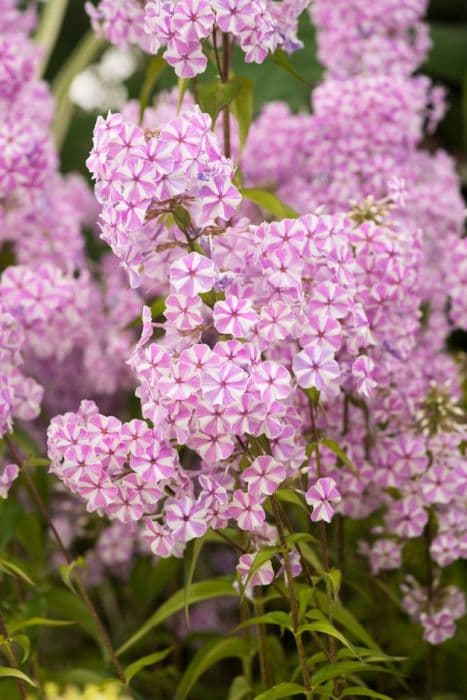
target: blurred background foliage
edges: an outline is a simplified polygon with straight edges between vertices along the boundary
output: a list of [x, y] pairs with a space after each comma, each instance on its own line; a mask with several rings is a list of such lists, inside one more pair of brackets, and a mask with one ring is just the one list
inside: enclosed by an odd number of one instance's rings
[[[431, 0], [428, 13], [433, 46], [422, 72], [427, 73], [435, 82], [444, 84], [448, 91], [449, 110], [435, 137], [437, 142], [452, 153], [457, 158], [465, 187], [467, 183], [467, 0]], [[304, 82], [298, 80], [268, 59], [261, 65], [253, 64], [245, 65], [238, 54], [234, 63], [234, 72], [253, 79], [254, 85], [254, 104], [256, 114], [265, 102], [276, 100], [286, 101], [294, 111], [310, 109], [310, 88], [320, 80], [322, 72], [316, 56], [316, 45], [314, 32], [307, 15], [302, 15], [300, 36], [306, 47], [291, 56], [290, 62]], [[69, 55], [89, 29], [89, 23], [82, 0], [73, 0], [69, 5], [60, 37], [52, 56], [46, 76], [48, 80], [53, 80]], [[76, 170], [86, 174], [84, 161], [90, 149], [95, 115], [76, 110], [62, 152], [63, 171]], [[130, 79], [128, 86], [131, 96], [138, 97], [144, 78], [145, 66], [142, 58], [139, 71]], [[166, 89], [176, 84], [173, 72], [169, 69], [164, 71], [155, 90]]]

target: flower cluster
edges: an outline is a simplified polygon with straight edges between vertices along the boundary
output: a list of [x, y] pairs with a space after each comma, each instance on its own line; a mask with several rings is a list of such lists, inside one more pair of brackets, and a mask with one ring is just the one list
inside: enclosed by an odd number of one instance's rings
[[216, 51], [216, 32], [219, 31], [232, 38], [244, 52], [246, 62], [262, 63], [269, 53], [280, 47], [290, 53], [302, 47], [302, 43], [297, 39], [297, 19], [308, 4], [308, 0], [283, 0], [276, 2], [269, 0], [178, 0], [171, 4], [158, 0], [145, 3], [145, 27], [151, 41], [150, 48], [153, 53], [157, 53], [162, 45], [167, 47], [163, 55], [168, 64], [174, 67], [176, 74], [181, 77], [190, 78], [205, 71], [207, 64], [207, 57], [203, 52], [202, 41], [212, 36]]
[[126, 47], [130, 44], [137, 44], [144, 50], [157, 53], [162, 46], [167, 46], [163, 56], [179, 77], [190, 78], [205, 71], [208, 59], [203, 51], [202, 41], [212, 37], [216, 51], [216, 31], [227, 35], [243, 49], [246, 62], [262, 63], [269, 53], [280, 47], [290, 53], [302, 47], [297, 35], [297, 22], [299, 16], [309, 4], [308, 0], [282, 0], [278, 2], [271, 0], [180, 0], [170, 3], [159, 0], [141, 3], [136, 0], [100, 0], [97, 8], [88, 2], [86, 7], [96, 31], [118, 46]]
[[369, 3], [364, 0], [340, 0], [330, 3], [325, 0], [314, 0], [310, 10], [311, 18], [317, 28], [318, 46], [318, 57], [326, 67], [329, 75], [336, 78], [344, 78], [354, 75], [378, 72], [382, 74], [411, 73], [422, 63], [430, 47], [428, 28], [422, 19], [427, 7], [427, 0], [407, 0], [402, 3], [397, 0], [381, 0], [378, 4]]
[[132, 286], [138, 286], [143, 276], [150, 279], [160, 276], [160, 261], [184, 241], [179, 227], [160, 220], [162, 215], [167, 215], [180, 225], [189, 243], [207, 229], [225, 225], [234, 213], [241, 200], [238, 190], [232, 183], [234, 173], [232, 162], [223, 156], [215, 137], [210, 130], [211, 118], [194, 106], [169, 122], [156, 132], [143, 128], [124, 120], [121, 114], [108, 115], [107, 119], [98, 118], [94, 134], [94, 145], [87, 164], [96, 180], [96, 195], [103, 207], [101, 217], [102, 238], [109, 244], [128, 272]]

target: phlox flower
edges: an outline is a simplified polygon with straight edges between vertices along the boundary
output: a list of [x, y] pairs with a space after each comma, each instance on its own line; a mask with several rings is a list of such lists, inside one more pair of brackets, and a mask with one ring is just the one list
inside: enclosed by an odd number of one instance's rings
[[175, 539], [170, 529], [161, 525], [157, 522], [149, 518], [145, 518], [144, 525], [143, 537], [149, 546], [154, 555], [164, 558], [171, 557], [174, 553]]
[[139, 450], [137, 454], [131, 454], [129, 460], [130, 467], [141, 479], [150, 483], [154, 484], [174, 476], [177, 468], [177, 457], [175, 451], [169, 443], [158, 443], [155, 439], [147, 448]]
[[192, 252], [179, 258], [171, 264], [169, 274], [171, 287], [177, 292], [187, 296], [192, 297], [200, 293], [209, 291], [214, 285], [216, 274], [214, 263], [210, 259], [195, 252]]
[[367, 355], [360, 355], [352, 364], [352, 375], [355, 381], [357, 392], [367, 398], [369, 398], [370, 394], [377, 384], [374, 378], [374, 362]]
[[184, 41], [176, 37], [172, 37], [163, 55], [168, 64], [173, 67], [178, 77], [185, 78], [192, 78], [206, 69], [207, 64], [207, 60], [198, 41]]
[[214, 324], [219, 333], [226, 334], [230, 334], [238, 338], [246, 337], [257, 320], [257, 315], [249, 299], [240, 299], [232, 295], [228, 295], [224, 301], [217, 301], [214, 306], [213, 313]]
[[294, 324], [295, 319], [289, 305], [281, 302], [274, 302], [263, 307], [258, 324], [258, 332], [261, 338], [270, 343], [286, 339], [291, 334]]
[[106, 473], [102, 471], [101, 472], [89, 470], [80, 475], [77, 487], [78, 493], [87, 501], [87, 509], [90, 513], [96, 510], [103, 510], [118, 497], [118, 490]]
[[297, 354], [293, 360], [293, 369], [296, 376], [298, 384], [303, 388], [307, 388], [314, 387], [320, 391], [327, 392], [332, 389], [340, 375], [339, 365], [334, 359], [333, 353], [317, 346], [309, 346]]
[[413, 538], [421, 535], [428, 520], [428, 515], [419, 499], [413, 496], [409, 496], [400, 500], [392, 502], [385, 519], [388, 530], [404, 538]]
[[440, 566], [444, 568], [459, 558], [461, 554], [458, 537], [454, 534], [447, 533], [445, 534], [440, 534], [434, 538], [430, 546], [430, 552], [431, 558]]
[[282, 365], [273, 361], [263, 361], [252, 371], [249, 388], [253, 392], [258, 392], [261, 398], [269, 405], [273, 402], [286, 399], [290, 394], [292, 389], [291, 382], [291, 376], [288, 370]]
[[254, 495], [262, 497], [272, 495], [286, 478], [286, 471], [283, 465], [272, 457], [264, 455], [256, 458], [249, 467], [244, 470], [241, 475], [242, 480], [248, 484], [248, 492]]
[[437, 645], [453, 637], [456, 630], [456, 626], [451, 612], [448, 608], [444, 608], [436, 612], [430, 613], [422, 613], [420, 616], [420, 621], [423, 627], [423, 638], [432, 645]]
[[229, 221], [242, 201], [241, 195], [237, 188], [233, 185], [229, 177], [223, 174], [213, 176], [212, 180], [204, 181], [199, 190], [198, 197], [198, 203], [197, 220], [199, 224], [205, 226], [216, 222], [217, 218], [225, 222]]
[[181, 0], [176, 4], [173, 16], [173, 21], [174, 25], [180, 32], [181, 37], [186, 41], [195, 41], [207, 37], [211, 33], [215, 18], [211, 3], [206, 0]]
[[166, 297], [164, 315], [167, 320], [173, 323], [178, 330], [185, 331], [193, 330], [203, 324], [202, 310], [203, 306], [202, 299], [198, 296], [190, 297], [180, 294], [171, 294]]
[[201, 537], [207, 532], [206, 515], [205, 510], [198, 502], [191, 498], [186, 496], [179, 499], [175, 499], [166, 505], [165, 510], [165, 520], [168, 527], [172, 532], [174, 539], [180, 542], [187, 542], [192, 539]]
[[204, 398], [215, 404], [227, 406], [239, 400], [247, 387], [248, 379], [247, 373], [232, 362], [227, 362], [218, 369], [209, 369], [205, 371], [201, 377], [201, 388]]
[[300, 342], [303, 348], [310, 346], [314, 346], [333, 353], [337, 352], [342, 344], [343, 336], [341, 324], [337, 321], [333, 315], [324, 311], [312, 313], [307, 320], [305, 332], [300, 338]]
[[329, 477], [324, 477], [318, 479], [315, 483], [310, 486], [305, 495], [306, 502], [313, 507], [313, 511], [310, 517], [313, 522], [322, 520], [327, 523], [331, 522], [334, 512], [334, 505], [339, 503], [342, 499], [337, 487], [335, 480]]
[[230, 518], [234, 519], [240, 529], [250, 531], [257, 529], [264, 523], [266, 516], [265, 512], [260, 502], [258, 497], [249, 492], [248, 493], [241, 490], [236, 490], [233, 494], [232, 499], [227, 511]]
[[106, 506], [105, 511], [110, 518], [114, 518], [123, 523], [129, 524], [140, 520], [145, 510], [141, 495], [138, 489], [130, 487], [124, 483], [119, 483], [117, 489], [117, 493], [110, 503]]

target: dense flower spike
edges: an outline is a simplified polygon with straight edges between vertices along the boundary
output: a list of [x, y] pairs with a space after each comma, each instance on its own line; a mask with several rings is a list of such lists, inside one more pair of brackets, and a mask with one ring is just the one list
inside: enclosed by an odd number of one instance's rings
[[[146, 109], [134, 101], [97, 119], [87, 166], [95, 185], [95, 199], [78, 175], [61, 176], [51, 130], [53, 103], [47, 86], [37, 78], [40, 53], [29, 38], [34, 12], [19, 13], [11, 0], [0, 0], [0, 241], [9, 264], [0, 273], [0, 435], [1, 439], [0, 498], [5, 500], [21, 469], [14, 448], [25, 428], [41, 444], [47, 414], [47, 454], [59, 487], [50, 497], [51, 522], [66, 546], [85, 554], [87, 583], [97, 586], [107, 574], [129, 581], [133, 558], [142, 554], [148, 560], [187, 557], [191, 577], [201, 544], [232, 547], [232, 558], [222, 562], [222, 573], [237, 573], [236, 590], [262, 615], [261, 587], [273, 585], [292, 612], [275, 611], [297, 642], [298, 659], [303, 662], [300, 624], [312, 599], [320, 636], [330, 629], [339, 586], [345, 519], [362, 520], [361, 568], [401, 585], [402, 608], [428, 644], [440, 644], [453, 636], [466, 608], [463, 593], [450, 584], [453, 564], [467, 557], [467, 470], [465, 466], [466, 425], [461, 407], [463, 362], [446, 351], [445, 338], [454, 327], [466, 327], [467, 239], [463, 238], [464, 208], [453, 163], [444, 151], [424, 150], [425, 136], [432, 133], [444, 111], [444, 92], [416, 72], [430, 44], [422, 18], [426, 1], [316, 0], [310, 8], [326, 78], [311, 93], [312, 114], [292, 114], [283, 103], [271, 103], [252, 124], [246, 144], [230, 109], [220, 98], [218, 124], [194, 102], [206, 83], [192, 81], [188, 92], [164, 94]], [[182, 80], [206, 71], [208, 57], [218, 64], [219, 90], [228, 90], [230, 52], [238, 44], [246, 61], [260, 63], [278, 48], [290, 52], [298, 48], [297, 21], [308, 0], [104, 0], [86, 4], [95, 31], [120, 47], [138, 46], [147, 53], [159, 53]], [[290, 218], [277, 220], [246, 199], [249, 187], [261, 188], [266, 202], [287, 201]], [[89, 260], [82, 226], [93, 229], [98, 217], [102, 245]], [[413, 551], [424, 559], [420, 580], [406, 576]], [[29, 506], [20, 486], [35, 458], [25, 454], [23, 475], [13, 488]], [[70, 559], [60, 546], [53, 565]], [[311, 698], [305, 657], [304, 694]], [[322, 547], [322, 564], [314, 553], [315, 539]], [[327, 606], [320, 606], [320, 587], [327, 592]], [[258, 649], [265, 642], [258, 627]]]

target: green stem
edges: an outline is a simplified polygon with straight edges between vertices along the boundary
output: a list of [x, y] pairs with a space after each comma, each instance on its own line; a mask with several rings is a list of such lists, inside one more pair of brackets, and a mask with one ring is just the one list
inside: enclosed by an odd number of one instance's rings
[[290, 561], [288, 548], [283, 525], [279, 504], [276, 495], [270, 497], [280, 542], [283, 549], [284, 562], [286, 585], [289, 593], [293, 632], [297, 649], [303, 680], [307, 700], [312, 700], [313, 695], [311, 685], [311, 681], [304, 647], [302, 637], [298, 632], [299, 626], [299, 619], [298, 604]]
[[[265, 625], [260, 623], [260, 624], [255, 625], [258, 642], [258, 647], [260, 664], [260, 668], [262, 684], [264, 690], [268, 690], [271, 686], [271, 673], [268, 660], [267, 647], [267, 641]], [[254, 590], [254, 598], [255, 616], [258, 617], [262, 616], [264, 612], [262, 597], [259, 591]]]
[[[20, 666], [10, 643], [10, 639], [6, 625], [2, 614], [0, 610], [0, 633], [5, 639], [4, 645], [5, 651], [5, 655], [11, 667], [20, 670]], [[26, 700], [27, 696], [25, 684], [21, 679], [17, 678], [16, 681], [21, 699]]]
[[[431, 522], [431, 514], [429, 514], [429, 518], [425, 527], [424, 536], [425, 559], [428, 606], [431, 612], [434, 589], [433, 563], [431, 557], [430, 549], [433, 536]], [[425, 678], [425, 700], [431, 700], [433, 696], [434, 659], [434, 646], [427, 642], [427, 648], [425, 658], [426, 669]]]
[[[226, 105], [223, 110], [223, 127], [224, 149], [225, 156], [229, 158], [231, 157], [231, 147], [230, 124], [230, 109], [228, 105]], [[229, 38], [228, 33], [223, 33], [223, 62], [221, 79], [223, 83], [228, 82], [229, 78], [230, 51]]]
[[[310, 403], [310, 415], [312, 431], [312, 438], [316, 446], [316, 451], [317, 474], [319, 478], [322, 472], [321, 467], [321, 462], [319, 446], [319, 437], [317, 428], [315, 412], [316, 408], [311, 400]], [[326, 525], [322, 520], [319, 524], [319, 530], [323, 560], [323, 567], [327, 574], [330, 568], [329, 552]], [[326, 581], [326, 596], [329, 622], [332, 624], [333, 619], [332, 608], [332, 599], [330, 593], [328, 581]], [[335, 641], [333, 637], [328, 637], [329, 656], [332, 663], [336, 662], [336, 654]]]
[[68, 0], [49, 0], [44, 7], [35, 37], [35, 41], [42, 48], [42, 58], [39, 73], [41, 76], [45, 73], [49, 60], [57, 41], [68, 5]]
[[[21, 472], [28, 489], [34, 501], [44, 520], [52, 533], [63, 556], [69, 566], [73, 560], [50, 516], [46, 506], [29, 473], [16, 449], [16, 447], [9, 435], [5, 435], [4, 440], [13, 459], [17, 464], [23, 467]], [[126, 686], [128, 685], [119, 661], [117, 658], [107, 631], [93, 603], [88, 594], [84, 584], [76, 569], [73, 573], [73, 579], [77, 589], [82, 599], [94, 620], [103, 646], [106, 650], [119, 680]]]

